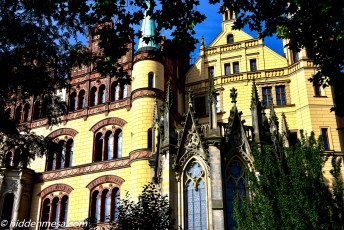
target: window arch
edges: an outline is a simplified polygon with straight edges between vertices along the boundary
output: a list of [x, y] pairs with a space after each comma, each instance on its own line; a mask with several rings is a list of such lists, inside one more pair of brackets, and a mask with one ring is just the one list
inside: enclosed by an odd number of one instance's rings
[[154, 76], [153, 72], [149, 72], [151, 73], [148, 73], [148, 86], [149, 88], [153, 88], [154, 86]]
[[225, 180], [226, 188], [225, 186], [226, 194], [226, 205], [227, 225], [230, 230], [234, 229], [236, 223], [234, 217], [234, 201], [235, 199], [239, 199], [239, 205], [240, 205], [242, 197], [246, 197], [246, 185], [244, 169], [241, 162], [237, 159], [233, 159], [235, 160], [230, 161], [225, 170], [225, 174], [226, 178]]
[[227, 44], [231, 44], [234, 43], [234, 38], [233, 34], [228, 34], [227, 37]]
[[40, 113], [41, 115], [41, 103], [40, 101], [36, 101], [34, 104], [33, 115], [33, 120], [36, 120], [40, 118], [41, 117]]
[[206, 193], [206, 188], [204, 179], [205, 173], [201, 165], [196, 161], [191, 161], [187, 166], [185, 172], [184, 187], [185, 185], [184, 192], [184, 204], [185, 216], [184, 214], [185, 222], [185, 229], [198, 230], [207, 229], [207, 216]]
[[46, 171], [67, 168], [72, 166], [73, 153], [74, 149], [74, 143], [73, 139], [70, 139], [66, 140], [62, 140], [57, 143], [56, 142], [52, 142], [50, 143], [49, 154], [47, 160], [46, 167]]
[[85, 106], [85, 91], [83, 90], [81, 90], [78, 95], [78, 109], [83, 109]]
[[106, 102], [106, 89], [104, 84], [102, 84], [99, 88], [99, 95], [98, 100], [99, 100], [98, 104], [102, 104]]
[[[41, 210], [41, 219], [40, 217], [41, 222], [49, 222], [53, 224], [57, 227], [55, 228], [61, 227], [65, 227], [66, 225], [68, 214], [68, 207], [69, 197], [67, 193], [66, 195], [66, 192], [59, 191], [55, 191], [47, 195], [43, 200]], [[50, 228], [54, 226], [45, 226], [46, 228]]]
[[76, 92], [72, 92], [69, 97], [69, 110], [71, 111], [75, 111], [76, 109]]
[[100, 161], [111, 160], [117, 158], [121, 158], [122, 156], [122, 131], [121, 129], [118, 129], [114, 130], [107, 130], [100, 132], [96, 133], [95, 137], [94, 150], [94, 156], [93, 158], [95, 162]]
[[97, 223], [102, 222], [107, 222], [117, 220], [118, 216], [118, 211], [120, 196], [120, 190], [118, 187], [114, 187], [111, 183], [107, 185], [101, 185], [95, 188], [91, 193], [91, 202], [90, 209], [91, 217], [94, 218]]
[[[14, 200], [14, 194], [12, 193], [7, 193], [4, 197], [2, 212], [2, 216], [1, 220], [7, 220], [7, 222], [6, 226], [1, 226], [2, 228], [7, 229], [10, 227], [11, 219], [12, 221], [12, 216]], [[2, 223], [4, 223], [3, 221]]]
[[30, 104], [26, 103], [28, 104], [25, 104], [23, 111], [23, 122], [28, 122], [29, 115], [30, 109]]
[[92, 87], [90, 93], [90, 106], [94, 106], [97, 105], [97, 89], [96, 87]]
[[20, 105], [16, 108], [15, 113], [15, 121], [19, 123], [21, 121], [22, 113], [22, 106]]

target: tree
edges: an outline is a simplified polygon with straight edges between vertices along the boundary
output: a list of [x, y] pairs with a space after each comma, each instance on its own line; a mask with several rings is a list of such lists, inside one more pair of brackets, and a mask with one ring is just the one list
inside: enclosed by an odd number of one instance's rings
[[160, 230], [173, 229], [174, 224], [175, 220], [172, 215], [172, 210], [169, 205], [168, 196], [162, 196], [160, 192], [154, 183], [149, 183], [143, 187], [142, 194], [138, 196], [138, 202], [136, 203], [130, 199], [128, 193], [126, 199], [121, 200], [118, 209], [118, 217], [116, 221], [111, 224], [112, 229], [135, 230], [144, 230], [148, 229], [155, 230]]
[[[245, 0], [234, 0], [230, 1], [223, 1], [223, 11], [226, 7], [237, 13], [237, 19], [234, 24], [234, 28], [241, 29], [247, 24], [251, 30], [258, 32], [261, 38], [275, 34], [280, 38], [289, 40], [287, 47], [293, 51], [299, 51], [304, 48], [306, 49], [309, 57], [313, 59], [315, 65], [319, 67], [317, 72], [311, 79], [314, 85], [330, 86], [334, 87], [335, 93], [335, 104], [334, 109], [337, 115], [344, 116], [344, 102], [340, 99], [344, 98], [344, 23], [342, 19], [344, 16], [344, 2], [335, 0], [321, 1], [323, 0], [297, 0], [293, 1], [285, 0], [255, 0], [251, 1]], [[212, 3], [217, 3], [221, 0], [208, 0]]]
[[238, 229], [341, 229], [344, 227], [343, 216], [344, 212], [343, 199], [343, 183], [340, 172], [342, 161], [333, 155], [332, 162], [333, 187], [325, 179], [322, 172], [324, 164], [328, 157], [324, 156], [323, 147], [320, 140], [317, 142], [314, 137], [314, 133], [306, 140], [302, 132], [301, 139], [294, 147], [288, 148], [283, 148], [280, 140], [276, 145], [268, 144], [263, 144], [260, 149], [256, 145], [253, 149], [254, 165], [254, 171], [247, 173], [249, 191], [251, 195], [250, 199], [241, 201], [236, 203], [235, 214]]
[[[5, 110], [8, 105], [24, 104], [32, 98], [40, 97], [42, 104], [42, 111], [38, 116], [48, 118], [49, 125], [59, 124], [59, 117], [67, 112], [66, 106], [56, 94], [56, 89], [68, 88], [68, 81], [72, 67], [93, 64], [93, 71], [97, 71], [103, 76], [110, 76], [125, 80], [127, 75], [118, 64], [118, 60], [127, 52], [127, 44], [133, 42], [135, 37], [140, 36], [140, 32], [133, 29], [135, 25], [139, 25], [144, 16], [143, 11], [148, 9], [147, 14], [155, 17], [158, 24], [157, 34], [153, 39], [160, 43], [159, 31], [163, 29], [171, 30], [172, 42], [176, 47], [174, 55], [178, 57], [187, 57], [194, 48], [196, 41], [193, 37], [195, 25], [203, 21], [205, 17], [196, 10], [199, 0], [188, 1], [120, 0], [113, 1], [105, 0], [96, 0], [92, 1], [82, 0], [15, 0], [1, 0], [0, 5], [0, 67], [2, 75], [0, 87], [0, 159], [5, 159], [8, 152], [19, 148], [16, 140], [20, 140], [21, 151], [16, 152], [30, 157], [20, 157], [20, 164], [27, 165], [34, 156], [41, 156], [47, 153], [43, 137], [34, 136], [29, 128], [17, 124], [19, 120], [15, 121], [9, 120], [9, 115]], [[79, 35], [86, 36], [99, 36], [102, 52], [98, 53], [89, 52], [79, 41]], [[31, 148], [30, 142], [41, 143], [39, 148]], [[154, 6], [158, 6], [153, 16]], [[186, 48], [179, 48], [184, 44]], [[176, 9], [173, 13], [170, 9]]]

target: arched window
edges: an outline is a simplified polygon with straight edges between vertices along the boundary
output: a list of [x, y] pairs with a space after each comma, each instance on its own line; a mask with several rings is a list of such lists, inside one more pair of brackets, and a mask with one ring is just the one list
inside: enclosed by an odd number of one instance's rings
[[72, 167], [73, 151], [74, 148], [73, 139], [69, 139], [66, 141], [62, 140], [57, 143], [53, 142], [50, 145], [48, 158], [47, 156], [46, 171], [52, 170], [63, 169], [63, 168]]
[[231, 44], [234, 43], [234, 38], [233, 34], [228, 34], [227, 37], [227, 44]]
[[[63, 194], [66, 192], [57, 191], [57, 192], [50, 193], [50, 194], [46, 196], [42, 203], [41, 214], [40, 222], [50, 222], [56, 224], [60, 224], [62, 228], [63, 226], [64, 228], [66, 221], [67, 223], [68, 209], [68, 201], [69, 199], [67, 194]], [[50, 226], [46, 226], [46, 230], [48, 227]], [[56, 228], [58, 227], [57, 225]]]
[[10, 108], [6, 109], [5, 114], [5, 115], [7, 118], [11, 118], [11, 110]]
[[103, 157], [102, 155], [103, 145], [103, 134], [101, 133], [97, 133], [96, 136], [95, 144], [95, 148], [94, 161], [101, 161]]
[[123, 88], [123, 97], [121, 98], [127, 98], [128, 94], [128, 86], [126, 83]]
[[154, 86], [154, 75], [151, 71], [148, 75], [148, 88], [153, 88]]
[[68, 196], [66, 195], [62, 197], [61, 204], [61, 210], [59, 218], [60, 223], [63, 223], [65, 227], [66, 221], [67, 223], [68, 209]]
[[37, 120], [37, 119], [41, 118], [41, 103], [40, 101], [36, 101], [34, 104], [33, 115], [33, 120]]
[[115, 134], [116, 146], [115, 144], [116, 149], [115, 154], [116, 152], [116, 158], [121, 158], [122, 156], [122, 130], [118, 129], [119, 130], [116, 130]]
[[16, 109], [15, 112], [15, 121], [18, 123], [20, 123], [22, 114], [22, 106], [19, 105]]
[[106, 102], [106, 94], [105, 85], [101, 85], [99, 88], [99, 96], [98, 100], [99, 98], [99, 103], [97, 104], [102, 104]]
[[225, 172], [226, 178], [226, 193], [227, 221], [227, 225], [230, 230], [234, 229], [235, 224], [234, 213], [234, 199], [239, 199], [239, 206], [243, 197], [246, 197], [246, 188], [243, 168], [238, 160], [232, 160], [228, 165]]
[[94, 106], [97, 105], [97, 89], [96, 87], [92, 87], [91, 91], [90, 92], [90, 106]]
[[[6, 224], [5, 226], [1, 226], [3, 230], [4, 229], [9, 229], [12, 218], [13, 207], [14, 201], [14, 194], [10, 193], [7, 193], [4, 198], [4, 202], [3, 202], [1, 223], [5, 223]], [[4, 220], [7, 220], [7, 222], [4, 222]]]
[[115, 101], [116, 99], [116, 92], [117, 82], [113, 82], [111, 85], [110, 99], [111, 101]]
[[115, 158], [121, 158], [122, 156], [122, 130], [120, 129], [116, 129], [116, 131], [110, 130], [106, 131], [105, 134], [98, 132], [95, 137], [94, 158], [94, 162], [100, 161], [111, 160]]
[[185, 229], [196, 230], [200, 230], [207, 229], [207, 216], [206, 193], [206, 189], [204, 179], [204, 171], [201, 165], [197, 161], [193, 161], [186, 166], [185, 177], [184, 202], [185, 218]]
[[30, 109], [30, 104], [26, 103], [28, 104], [25, 104], [23, 111], [24, 112], [23, 117], [23, 122], [28, 122], [29, 113]]
[[116, 89], [115, 96], [115, 100], [121, 100], [122, 98], [122, 87], [121, 89], [120, 84], [117, 84]]
[[69, 97], [69, 110], [71, 111], [75, 111], [76, 109], [76, 92], [72, 92]]
[[81, 90], [78, 95], [78, 109], [83, 109], [85, 106], [85, 91], [83, 90]]
[[94, 190], [91, 194], [91, 217], [95, 219], [97, 223], [102, 222], [107, 222], [115, 220], [118, 218], [118, 211], [120, 195], [120, 191], [119, 188], [115, 187], [107, 187], [103, 188], [98, 188]]

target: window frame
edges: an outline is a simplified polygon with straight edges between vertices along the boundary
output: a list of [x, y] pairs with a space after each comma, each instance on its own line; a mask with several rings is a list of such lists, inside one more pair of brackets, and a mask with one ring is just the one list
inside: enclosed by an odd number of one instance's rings
[[258, 70], [257, 65], [257, 59], [256, 58], [252, 58], [251, 60], [250, 58], [250, 72], [256, 72]]

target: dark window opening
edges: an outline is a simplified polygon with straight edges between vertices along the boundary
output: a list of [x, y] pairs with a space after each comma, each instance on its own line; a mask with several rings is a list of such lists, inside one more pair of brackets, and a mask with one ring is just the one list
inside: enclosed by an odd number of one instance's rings
[[239, 62], [233, 62], [233, 72], [234, 74], [239, 73], [240, 73], [239, 64]]
[[224, 67], [225, 71], [225, 75], [230, 75], [231, 73], [231, 68], [230, 64], [225, 64]]
[[256, 59], [250, 59], [250, 71], [255, 72], [253, 71], [257, 71], [257, 66]]
[[276, 101], [277, 105], [286, 105], [286, 101], [285, 86], [276, 86]]
[[270, 87], [263, 87], [262, 90], [263, 102], [265, 106], [269, 106], [271, 103], [271, 95], [272, 97], [271, 92], [272, 88]]
[[231, 44], [234, 43], [234, 36], [232, 34], [228, 34], [230, 35], [227, 35], [227, 44]]

